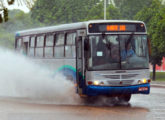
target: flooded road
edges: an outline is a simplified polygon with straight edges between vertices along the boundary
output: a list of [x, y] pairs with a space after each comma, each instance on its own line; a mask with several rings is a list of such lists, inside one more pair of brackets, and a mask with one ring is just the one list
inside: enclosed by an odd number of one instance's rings
[[129, 104], [125, 103], [119, 104], [99, 104], [91, 105], [93, 104], [84, 105], [83, 103], [79, 102], [74, 102], [70, 104], [60, 104], [54, 103], [47, 101], [48, 102], [34, 100], [27, 98], [17, 98], [1, 97], [0, 100], [0, 116], [1, 116], [0, 120], [59, 120], [57, 119], [64, 120], [122, 120], [140, 120], [138, 119], [145, 120], [164, 120], [165, 118], [165, 89], [163, 88], [151, 88], [151, 94], [149, 95], [133, 95], [131, 100]]

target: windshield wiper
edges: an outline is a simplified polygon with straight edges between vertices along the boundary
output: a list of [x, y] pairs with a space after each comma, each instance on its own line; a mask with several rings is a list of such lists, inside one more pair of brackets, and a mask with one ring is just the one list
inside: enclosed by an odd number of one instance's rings
[[105, 37], [105, 33], [102, 33], [102, 37], [103, 41], [105, 38], [106, 43], [106, 46], [109, 51], [110, 49], [110, 57], [111, 55], [111, 44]]
[[128, 39], [126, 43], [125, 48], [127, 51], [127, 48], [133, 37], [134, 33], [135, 32], [132, 32]]
[[105, 38], [106, 42], [106, 46], [110, 52], [110, 57], [111, 55], [111, 43], [106, 39]]

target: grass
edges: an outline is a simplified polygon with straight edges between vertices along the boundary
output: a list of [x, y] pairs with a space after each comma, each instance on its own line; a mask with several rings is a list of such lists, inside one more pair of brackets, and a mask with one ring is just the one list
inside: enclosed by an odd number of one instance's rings
[[[165, 72], [156, 72], [156, 81], [165, 81]], [[152, 71], [150, 74], [150, 75], [152, 79]]]

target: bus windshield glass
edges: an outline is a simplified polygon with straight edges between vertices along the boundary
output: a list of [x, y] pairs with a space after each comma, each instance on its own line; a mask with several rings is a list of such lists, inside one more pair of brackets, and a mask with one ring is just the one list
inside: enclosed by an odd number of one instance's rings
[[133, 69], [137, 69], [148, 68], [148, 58], [149, 60], [148, 51], [147, 36], [145, 35], [137, 35], [132, 34], [128, 35], [97, 35], [89, 36], [89, 40], [90, 50], [87, 52], [89, 53], [88, 58], [88, 69], [91, 70], [116, 70], [123, 69], [121, 70]]

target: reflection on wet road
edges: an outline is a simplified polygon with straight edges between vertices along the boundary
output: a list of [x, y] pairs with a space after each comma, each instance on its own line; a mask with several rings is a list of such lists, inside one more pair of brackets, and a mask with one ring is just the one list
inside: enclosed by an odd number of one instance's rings
[[138, 106], [139, 107], [144, 107], [148, 109], [150, 111], [147, 114], [147, 118], [150, 120], [150, 119], [155, 120], [165, 120], [165, 89], [163, 88], [151, 88], [151, 94], [148, 96], [140, 95], [136, 96], [135, 95], [131, 101], [131, 105], [134, 107]]
[[[85, 105], [83, 103], [79, 102], [74, 102], [70, 104], [53, 104], [48, 102], [45, 104], [41, 104], [41, 102], [37, 102], [37, 100], [27, 99], [28, 98], [23, 99], [15, 98], [1, 98], [0, 101], [0, 115], [2, 120], [54, 120], [58, 119], [63, 120], [122, 120], [164, 120], [165, 118], [165, 89], [161, 88], [151, 88], [151, 94], [149, 95], [133, 95], [131, 100], [129, 104], [125, 103], [117, 104], [103, 104], [105, 103], [92, 105], [91, 104]], [[43, 100], [42, 103], [44, 103]]]

